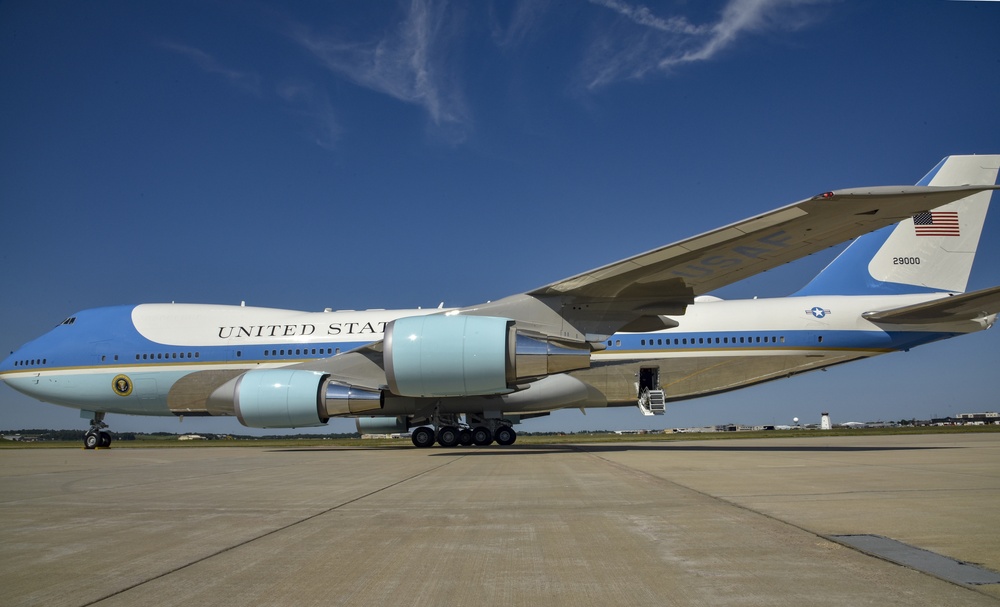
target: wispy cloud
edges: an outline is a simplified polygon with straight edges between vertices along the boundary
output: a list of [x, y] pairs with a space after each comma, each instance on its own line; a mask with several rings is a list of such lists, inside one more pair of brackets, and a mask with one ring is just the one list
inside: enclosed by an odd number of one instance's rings
[[219, 75], [232, 85], [259, 96], [261, 85], [261, 79], [256, 73], [236, 70], [224, 66], [213, 56], [197, 48], [169, 41], [159, 42], [159, 46], [163, 48], [186, 57], [207, 73]]
[[294, 40], [320, 60], [327, 69], [349, 79], [358, 85], [425, 108], [434, 126], [449, 132], [451, 137], [464, 138], [464, 133], [471, 124], [471, 118], [461, 91], [459, 75], [454, 65], [453, 45], [460, 33], [455, 15], [445, 2], [432, 0], [412, 0], [407, 11], [398, 23], [379, 39], [367, 42], [350, 42], [331, 34], [318, 34], [302, 26], [294, 27], [291, 35]]
[[646, 6], [629, 4], [620, 0], [589, 0], [593, 4], [601, 6], [617, 13], [631, 28], [611, 28], [596, 40], [584, 64], [587, 89], [596, 89], [620, 80], [641, 78], [654, 71], [666, 72], [682, 64], [709, 60], [730, 47], [742, 36], [769, 30], [794, 30], [807, 25], [814, 17], [805, 9], [831, 0], [728, 0], [720, 13], [717, 22], [695, 25], [683, 16], [660, 17]]
[[494, 5], [490, 5], [491, 34], [494, 42], [501, 48], [517, 46], [537, 30], [545, 15], [550, 10], [552, 0], [519, 0], [514, 6], [506, 25], [501, 24], [501, 20], [497, 14]]
[[295, 111], [308, 119], [310, 126], [308, 133], [309, 137], [319, 146], [332, 151], [341, 135], [341, 129], [332, 105], [326, 94], [318, 91], [313, 84], [298, 82], [287, 82], [278, 86], [277, 91], [278, 96], [295, 109]]
[[641, 5], [635, 6], [616, 0], [590, 0], [594, 4], [601, 5], [616, 12], [637, 24], [668, 33], [692, 35], [700, 35], [709, 30], [710, 26], [696, 26], [692, 24], [683, 16], [675, 16], [667, 18], [656, 17], [649, 8]]

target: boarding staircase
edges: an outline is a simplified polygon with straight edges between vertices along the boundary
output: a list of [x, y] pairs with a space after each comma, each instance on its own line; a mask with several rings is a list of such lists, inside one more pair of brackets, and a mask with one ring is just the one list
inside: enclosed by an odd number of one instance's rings
[[661, 389], [644, 389], [640, 395], [638, 402], [638, 406], [641, 413], [646, 416], [663, 415], [665, 412], [665, 392]]

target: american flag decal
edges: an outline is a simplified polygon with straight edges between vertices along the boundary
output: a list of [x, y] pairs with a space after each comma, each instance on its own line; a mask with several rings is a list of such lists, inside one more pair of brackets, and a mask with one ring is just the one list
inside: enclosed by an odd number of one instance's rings
[[958, 212], [954, 211], [933, 211], [917, 213], [913, 218], [915, 229], [916, 236], [960, 236]]

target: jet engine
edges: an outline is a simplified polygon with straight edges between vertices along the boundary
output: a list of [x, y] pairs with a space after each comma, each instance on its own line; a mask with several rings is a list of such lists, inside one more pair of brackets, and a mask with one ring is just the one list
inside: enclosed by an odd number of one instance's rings
[[416, 397], [449, 397], [506, 394], [515, 390], [520, 381], [571, 370], [588, 368], [590, 364], [590, 348], [585, 344], [568, 344], [550, 337], [518, 330], [513, 320], [496, 317], [456, 315], [436, 315], [401, 318], [387, 324], [384, 340], [384, 364], [389, 389], [394, 395]]
[[356, 426], [359, 433], [364, 434], [382, 434], [405, 433], [411, 428], [407, 415], [398, 417], [360, 417], [356, 418]]
[[250, 370], [237, 379], [233, 401], [235, 414], [244, 426], [259, 428], [285, 428], [318, 426], [326, 424], [331, 416], [353, 414], [379, 410], [382, 406], [381, 392], [363, 389], [330, 380], [327, 375], [313, 370], [285, 369]]

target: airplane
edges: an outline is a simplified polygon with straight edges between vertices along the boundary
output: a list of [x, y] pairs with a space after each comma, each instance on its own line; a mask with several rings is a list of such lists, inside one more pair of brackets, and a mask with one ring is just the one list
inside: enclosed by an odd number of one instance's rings
[[[311, 312], [225, 305], [143, 304], [81, 310], [0, 362], [0, 379], [15, 390], [45, 402], [79, 409], [91, 426], [84, 436], [85, 448], [109, 447], [113, 437], [104, 420], [107, 413], [162, 416], [235, 416], [243, 426], [255, 428], [320, 427], [336, 416], [353, 418], [362, 433], [409, 433], [415, 447], [514, 444], [516, 423], [564, 408], [637, 406], [644, 415], [663, 415], [667, 403], [722, 392], [990, 328], [1000, 312], [1000, 287], [965, 292], [1000, 164], [1000, 155], [947, 156], [914, 186], [885, 186], [835, 190], [525, 292], [490, 302], [459, 308]], [[708, 293], [726, 285], [851, 239], [855, 240], [802, 290], [783, 298], [724, 301]]]

